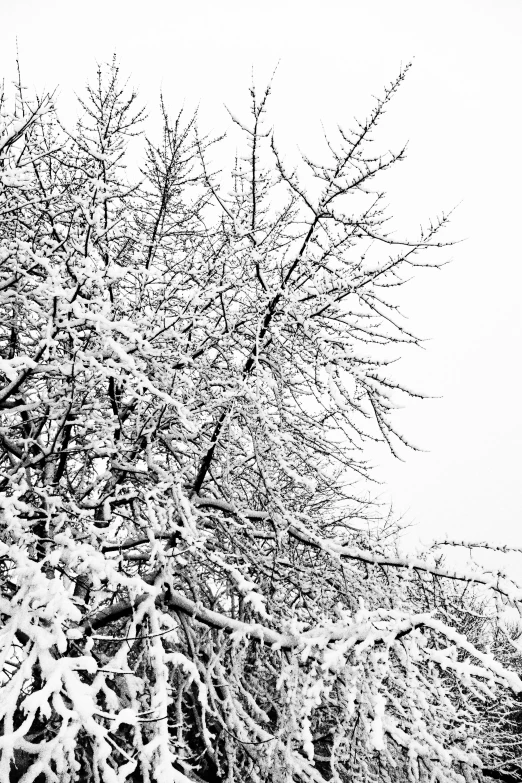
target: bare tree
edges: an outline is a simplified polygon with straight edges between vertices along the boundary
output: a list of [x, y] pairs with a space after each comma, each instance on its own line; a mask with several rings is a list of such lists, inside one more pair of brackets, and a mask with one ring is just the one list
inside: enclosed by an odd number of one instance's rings
[[0, 398], [2, 691], [0, 779], [31, 781], [264, 781], [479, 780], [491, 752], [473, 736], [474, 701], [522, 688], [518, 675], [459, 630], [437, 602], [422, 607], [417, 591], [435, 591], [438, 579], [479, 584], [494, 594], [497, 608], [519, 605], [522, 593], [505, 577], [453, 570], [431, 553], [417, 559], [398, 555], [382, 528], [382, 510], [373, 498], [365, 443], [382, 440], [395, 452], [408, 442], [392, 421], [397, 398], [414, 394], [390, 373], [401, 345], [419, 343], [402, 321], [395, 292], [417, 266], [435, 265], [431, 254], [448, 219], [445, 214], [408, 241], [396, 237], [389, 222], [381, 179], [405, 154], [372, 152], [373, 136], [407, 69], [386, 89], [365, 121], [329, 140], [324, 165], [304, 157], [302, 172], [288, 171], [265, 117], [269, 93], [252, 90], [249, 120], [232, 119], [245, 148], [227, 176], [215, 171], [215, 141], [201, 136], [194, 118], [171, 120], [163, 104], [160, 142], [146, 141], [140, 182], [132, 184], [126, 172], [129, 139], [140, 132], [143, 115], [112, 62], [87, 90], [74, 133], [61, 128], [51, 97], [29, 101], [21, 85], [11, 112], [3, 101], [0, 146], [0, 370], [5, 378]]

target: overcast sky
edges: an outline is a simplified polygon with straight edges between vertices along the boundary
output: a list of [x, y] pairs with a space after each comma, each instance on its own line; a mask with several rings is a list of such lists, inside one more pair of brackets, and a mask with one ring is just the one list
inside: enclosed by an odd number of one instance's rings
[[13, 79], [17, 37], [25, 84], [51, 88], [59, 85], [60, 104], [66, 109], [99, 62], [109, 60], [115, 51], [145, 103], [154, 106], [160, 87], [171, 110], [199, 105], [203, 125], [218, 132], [230, 125], [223, 103], [239, 114], [247, 107], [252, 66], [258, 83], [264, 84], [279, 61], [273, 92], [272, 115], [280, 150], [300, 147], [313, 154], [320, 144], [322, 129], [349, 122], [354, 115], [364, 116], [374, 95], [397, 74], [400, 64], [414, 58], [414, 67], [392, 106], [379, 135], [384, 150], [409, 139], [408, 161], [389, 180], [390, 201], [399, 226], [415, 230], [420, 222], [460, 203], [447, 238], [467, 239], [444, 254], [453, 262], [441, 271], [423, 271], [402, 298], [415, 333], [431, 338], [425, 349], [403, 359], [403, 372], [410, 383], [440, 399], [410, 405], [398, 414], [405, 432], [428, 453], [410, 453], [402, 464], [379, 452], [380, 476], [387, 481], [397, 509], [405, 513], [423, 539], [445, 535], [496, 539], [522, 546], [520, 502], [521, 412], [521, 335], [520, 299], [522, 287], [520, 237], [522, 171], [521, 154], [522, 0], [357, 0], [328, 1], [170, 0], [92, 0], [82, 3], [65, 0], [2, 0], [0, 7], [0, 66], [5, 79]]

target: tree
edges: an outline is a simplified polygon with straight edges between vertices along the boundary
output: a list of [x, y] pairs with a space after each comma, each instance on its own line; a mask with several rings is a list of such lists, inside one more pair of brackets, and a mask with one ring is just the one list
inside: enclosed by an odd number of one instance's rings
[[0, 779], [31, 781], [265, 781], [478, 780], [490, 757], [473, 736], [474, 702], [521, 689], [519, 677], [458, 629], [436, 602], [423, 607], [418, 591], [433, 592], [441, 579], [482, 584], [501, 606], [519, 606], [520, 595], [505, 578], [452, 570], [432, 553], [417, 559], [397, 554], [372, 493], [365, 443], [381, 439], [395, 453], [408, 439], [394, 427], [392, 415], [398, 395], [415, 395], [390, 374], [399, 345], [419, 342], [404, 326], [393, 294], [415, 267], [435, 264], [430, 253], [449, 217], [432, 222], [411, 241], [396, 239], [388, 223], [381, 179], [405, 154], [370, 152], [374, 131], [408, 71], [404, 69], [363, 121], [329, 141], [325, 165], [304, 157], [301, 175], [287, 169], [264, 118], [270, 91], [252, 91], [249, 121], [232, 120], [244, 143], [229, 178], [214, 171], [215, 140], [200, 136], [195, 117], [170, 119], [163, 103], [161, 141], [146, 141], [140, 181], [132, 184], [124, 167], [133, 161], [128, 140], [139, 134], [144, 116], [112, 62], [88, 89], [74, 133], [61, 127], [52, 96], [30, 99], [19, 81], [12, 111], [2, 99], [0, 230], [0, 370], [5, 378], [0, 394], [2, 693]]

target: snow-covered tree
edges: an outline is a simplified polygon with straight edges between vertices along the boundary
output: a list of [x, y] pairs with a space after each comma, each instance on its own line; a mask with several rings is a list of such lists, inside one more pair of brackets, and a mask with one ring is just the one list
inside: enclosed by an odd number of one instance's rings
[[200, 134], [194, 118], [170, 120], [163, 103], [161, 141], [145, 141], [139, 177], [126, 172], [139, 158], [135, 141], [145, 117], [112, 62], [87, 90], [74, 132], [63, 129], [51, 96], [31, 100], [22, 86], [2, 100], [0, 147], [0, 580], [0, 689], [0, 781], [179, 782], [186, 781], [472, 781], [503, 762], [476, 728], [479, 704], [509, 704], [522, 684], [503, 659], [493, 655], [437, 597], [440, 584], [475, 583], [489, 599], [505, 634], [504, 610], [519, 609], [522, 593], [506, 576], [446, 567], [437, 552], [414, 558], [400, 553], [372, 493], [366, 444], [381, 440], [394, 452], [408, 444], [392, 420], [398, 398], [414, 394], [390, 370], [403, 344], [419, 342], [403, 323], [395, 291], [418, 266], [432, 265], [445, 215], [407, 242], [392, 232], [381, 179], [405, 154], [374, 151], [374, 132], [407, 71], [387, 88], [365, 120], [327, 140], [325, 163], [303, 158], [302, 172], [288, 170], [265, 116], [268, 93], [252, 90], [249, 120], [231, 119], [244, 147], [227, 175], [215, 171], [218, 146]]

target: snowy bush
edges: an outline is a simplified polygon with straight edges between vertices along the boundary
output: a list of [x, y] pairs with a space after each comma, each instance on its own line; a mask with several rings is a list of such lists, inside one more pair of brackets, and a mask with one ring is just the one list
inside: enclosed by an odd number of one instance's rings
[[522, 591], [503, 576], [446, 567], [437, 550], [416, 558], [398, 554], [379, 505], [373, 500], [365, 444], [382, 439], [394, 452], [408, 442], [391, 420], [397, 401], [411, 393], [390, 369], [404, 343], [418, 343], [398, 312], [395, 291], [417, 266], [431, 265], [446, 215], [406, 242], [390, 228], [381, 180], [404, 152], [379, 154], [372, 143], [374, 132], [406, 72], [387, 88], [366, 120], [329, 141], [324, 165], [305, 158], [301, 175], [287, 169], [264, 117], [269, 92], [252, 92], [249, 120], [232, 122], [245, 144], [228, 175], [216, 172], [217, 142], [200, 135], [195, 118], [170, 120], [164, 105], [162, 138], [144, 143], [140, 176], [129, 176], [144, 115], [112, 65], [101, 71], [81, 102], [76, 129], [63, 129], [51, 96], [31, 100], [21, 85], [2, 101], [0, 136], [0, 580], [0, 623], [0, 781], [180, 782], [185, 781], [472, 781], [506, 758], [487, 741], [488, 723], [480, 719], [481, 704], [507, 704], [522, 687], [519, 677], [474, 634], [462, 632], [456, 612], [435, 597], [455, 584], [476, 584], [498, 614], [520, 606]]

